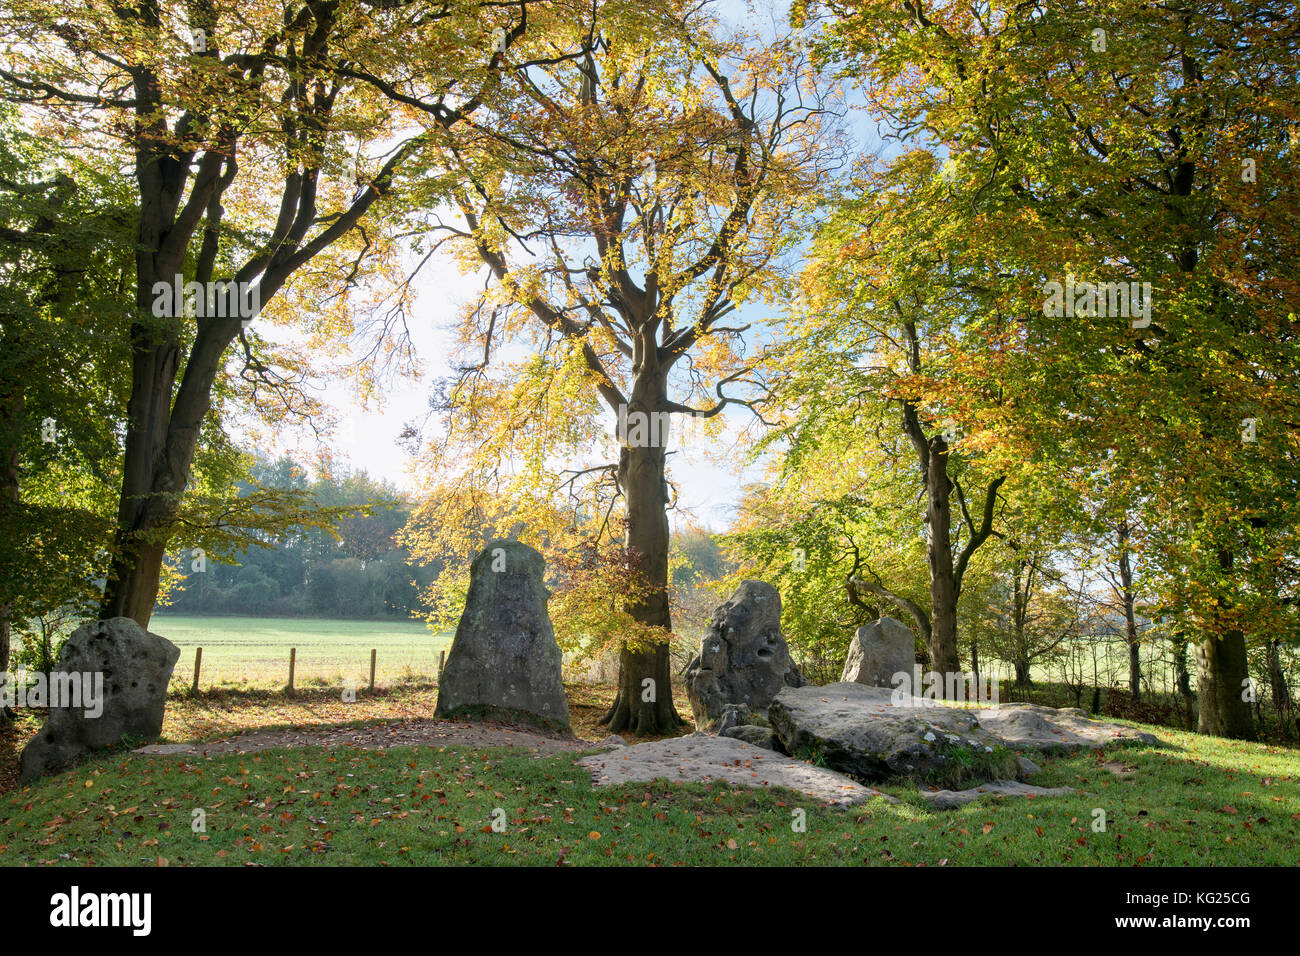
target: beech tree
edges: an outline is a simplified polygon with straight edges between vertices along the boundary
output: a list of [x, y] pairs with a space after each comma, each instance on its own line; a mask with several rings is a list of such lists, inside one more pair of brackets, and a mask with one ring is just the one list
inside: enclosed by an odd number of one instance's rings
[[[101, 616], [126, 615], [146, 626], [158, 595], [160, 574], [217, 381], [231, 362], [254, 402], [279, 400], [293, 405], [297, 367], [259, 358], [257, 330], [247, 320], [292, 322], [317, 341], [349, 335], [358, 275], [379, 276], [391, 258], [391, 194], [399, 171], [429, 140], [426, 128], [405, 122], [384, 91], [356, 76], [358, 63], [400, 85], [418, 68], [440, 106], [435, 123], [452, 127], [482, 105], [476, 93], [490, 83], [510, 42], [523, 33], [529, 3], [431, 3], [402, 0], [301, 0], [287, 4], [223, 0], [60, 3], [20, 0], [0, 20], [5, 42], [0, 87], [8, 99], [21, 103], [46, 136], [59, 137], [76, 150], [108, 154], [127, 167], [134, 180], [136, 271], [127, 301], [131, 366], [120, 499]], [[242, 308], [207, 309], [217, 283], [234, 282]], [[198, 289], [193, 319], [164, 290], [174, 285]], [[494, 46], [487, 38], [499, 23], [504, 38]]]
[[[951, 233], [973, 236], [989, 252], [987, 281], [1019, 325], [1011, 349], [987, 355], [1020, 386], [1016, 414], [988, 437], [1036, 462], [1056, 453], [1074, 456], [1082, 474], [1102, 468], [1120, 473], [1142, 512], [1153, 572], [1159, 568], [1166, 610], [1199, 627], [1200, 730], [1237, 738], [1253, 735], [1246, 670], [1246, 633], [1286, 625], [1294, 592], [1297, 391], [1289, 385], [1300, 296], [1290, 263], [1298, 250], [1296, 117], [1296, 35], [1282, 26], [1292, 14], [1289, 5], [1223, 2], [1171, 7], [1134, 2], [961, 5], [831, 2], [796, 6], [828, 12], [828, 45], [899, 135], [922, 140], [942, 161], [950, 201], [917, 210]], [[1147, 283], [1146, 308], [1132, 312], [1118, 296], [1097, 295], [1101, 283]], [[1053, 311], [1049, 283], [1068, 289], [1078, 279], [1069, 309]]]
[[[543, 548], [576, 529], [595, 551], [621, 532], [622, 555], [601, 566], [623, 569], [624, 577], [608, 578], [603, 610], [624, 623], [617, 696], [603, 720], [612, 732], [661, 733], [679, 725], [670, 692], [669, 511], [675, 500], [670, 480], [668, 423], [675, 415], [708, 426], [730, 405], [760, 412], [765, 389], [761, 366], [746, 350], [746, 324], [727, 324], [742, 305], [772, 292], [782, 275], [781, 253], [801, 235], [803, 215], [833, 151], [817, 141], [828, 113], [801, 56], [723, 31], [702, 7], [672, 1], [664, 4], [614, 3], [571, 10], [571, 28], [520, 46], [536, 65], [510, 65], [490, 115], [452, 132], [444, 160], [457, 178], [454, 212], [432, 230], [490, 278], [486, 294], [463, 313], [459, 331], [467, 358], [442, 398], [448, 429], [423, 456], [433, 486], [456, 484], [464, 493], [437, 501], [482, 502], [486, 489], [509, 503], [509, 519]], [[466, 519], [444, 509], [424, 509], [411, 529], [415, 541], [433, 553]], [[601, 460], [597, 448], [612, 430], [618, 436], [615, 460]]]
[[[959, 674], [958, 609], [964, 578], [976, 553], [995, 535], [1011, 462], [980, 451], [980, 432], [1003, 413], [1001, 385], [968, 373], [969, 355], [983, 352], [1007, 324], [982, 281], [983, 259], [966, 254], [961, 236], [934, 229], [932, 220], [916, 216], [916, 207], [942, 191], [927, 160], [908, 155], [896, 164], [864, 173], [817, 236], [804, 278], [804, 297], [786, 330], [789, 341], [777, 351], [782, 371], [776, 383], [787, 425], [765, 438], [764, 446], [784, 451], [772, 493], [789, 503], [802, 500], [805, 521], [818, 522], [813, 513], [852, 498], [858, 514], [842, 526], [840, 565], [848, 603], [893, 608], [913, 623], [928, 647], [929, 667], [943, 674]], [[927, 596], [907, 589], [917, 540], [923, 541]], [[915, 513], [918, 485], [922, 513]], [[810, 538], [807, 526], [797, 537]]]

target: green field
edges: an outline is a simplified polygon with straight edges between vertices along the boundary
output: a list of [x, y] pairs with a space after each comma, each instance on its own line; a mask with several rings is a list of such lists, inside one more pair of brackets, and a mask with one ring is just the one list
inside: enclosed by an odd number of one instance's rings
[[287, 683], [290, 648], [296, 648], [295, 686], [325, 683], [337, 685], [350, 678], [362, 686], [368, 681], [371, 648], [377, 651], [377, 682], [384, 683], [409, 675], [436, 676], [439, 652], [449, 648], [452, 633], [433, 634], [419, 621], [369, 621], [301, 618], [207, 617], [161, 613], [153, 615], [149, 629], [175, 643], [182, 650], [172, 680], [188, 687], [192, 680], [196, 647], [203, 648], [200, 688], [242, 686], [282, 687]]

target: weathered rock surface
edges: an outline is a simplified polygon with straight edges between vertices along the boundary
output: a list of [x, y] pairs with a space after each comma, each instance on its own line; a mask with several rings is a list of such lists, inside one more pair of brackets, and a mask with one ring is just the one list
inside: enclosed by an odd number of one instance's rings
[[1073, 751], [1083, 748], [1098, 748], [1121, 742], [1135, 742], [1152, 745], [1161, 743], [1155, 735], [1132, 728], [1089, 718], [1082, 710], [1075, 708], [1058, 709], [1032, 704], [1010, 703], [978, 711], [980, 725], [1013, 749], [1043, 751], [1058, 748]]
[[721, 732], [720, 736], [737, 739], [761, 748], [775, 751], [777, 747], [777, 739], [770, 728], [747, 724], [731, 727]]
[[562, 681], [562, 654], [556, 642], [546, 606], [549, 595], [543, 580], [544, 562], [540, 552], [516, 541], [494, 540], [473, 560], [468, 598], [441, 676], [435, 715], [442, 717], [480, 717], [500, 714], [535, 719], [546, 727], [569, 729], [569, 714]]
[[1062, 796], [1075, 792], [1071, 787], [1043, 788], [1011, 780], [996, 780], [970, 789], [960, 790], [921, 791], [922, 797], [936, 809], [952, 809], [977, 800], [986, 795], [1000, 797], [1028, 797], [1032, 798]]
[[596, 786], [603, 786], [663, 779], [680, 782], [721, 780], [731, 784], [758, 788], [781, 787], [803, 793], [830, 804], [853, 805], [880, 795], [891, 802], [897, 800], [837, 773], [754, 746], [737, 739], [697, 733], [691, 735], [637, 744], [581, 759], [577, 762], [590, 770]]
[[721, 714], [713, 720], [708, 728], [709, 732], [723, 735], [730, 729], [750, 723], [751, 711], [748, 705], [742, 704], [729, 704], [724, 706]]
[[776, 589], [762, 581], [743, 581], [730, 598], [715, 611], [699, 653], [687, 666], [684, 677], [697, 728], [706, 728], [722, 715], [728, 704], [744, 705], [755, 711], [765, 710], [778, 692], [787, 687], [802, 687], [806, 682], [792, 661], [780, 629], [781, 600]]
[[936, 776], [951, 784], [967, 779], [986, 780], [1017, 776], [1016, 755], [1001, 746], [1001, 741], [980, 727], [976, 712], [941, 706], [916, 698], [907, 698], [907, 703], [894, 705], [890, 689], [844, 682], [818, 687], [789, 688], [779, 693], [768, 710], [772, 726], [785, 751], [798, 757], [818, 754], [827, 766], [869, 782], [902, 776]]
[[[120, 617], [86, 623], [77, 628], [64, 645], [51, 678], [51, 688], [75, 678], [83, 692], [72, 707], [66, 698], [52, 708], [44, 726], [25, 748], [20, 759], [20, 783], [25, 783], [74, 764], [94, 750], [115, 746], [125, 736], [154, 739], [162, 730], [166, 692], [180, 650], [167, 639], [142, 629], [133, 619]], [[103, 696], [90, 701], [97, 683]]]
[[911, 677], [916, 660], [914, 635], [911, 629], [901, 622], [889, 617], [883, 617], [858, 628], [851, 642], [842, 675], [841, 681], [881, 687], [893, 687], [893, 675], [901, 672]]
[[828, 766], [870, 783], [900, 776], [928, 777], [951, 786], [967, 780], [993, 781], [1027, 777], [1040, 769], [1016, 751], [1097, 748], [1120, 742], [1160, 743], [1156, 737], [1143, 731], [1090, 719], [1078, 709], [1057, 709], [1033, 705], [1005, 704], [992, 708], [970, 709], [935, 704], [934, 700], [897, 696], [886, 688], [843, 682], [822, 687], [784, 689], [769, 707], [769, 716], [782, 750], [798, 757], [818, 755]]

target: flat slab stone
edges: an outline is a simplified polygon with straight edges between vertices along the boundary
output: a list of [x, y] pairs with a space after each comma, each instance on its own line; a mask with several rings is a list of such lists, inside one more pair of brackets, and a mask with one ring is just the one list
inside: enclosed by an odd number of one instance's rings
[[836, 772], [808, 764], [736, 739], [698, 734], [637, 744], [581, 759], [577, 762], [591, 771], [595, 785], [600, 786], [665, 779], [677, 782], [707, 782], [716, 780], [754, 788], [782, 787], [805, 794], [826, 803], [842, 806], [857, 804], [878, 796], [895, 803], [897, 799], [864, 786]]
[[800, 756], [816, 752], [830, 768], [869, 782], [911, 775], [920, 777], [938, 771], [943, 782], [955, 783], [962, 779], [954, 767], [966, 767], [965, 776], [986, 780], [1016, 777], [1018, 768], [1013, 753], [1000, 749], [1002, 741], [981, 727], [976, 711], [938, 705], [934, 701], [906, 696], [896, 703], [891, 689], [843, 681], [829, 685], [787, 688], [779, 693], [769, 708], [769, 719], [786, 752]]
[[1059, 748], [1071, 751], [1087, 748], [1097, 749], [1120, 742], [1138, 742], [1151, 745], [1160, 745], [1160, 740], [1153, 734], [1117, 724], [1091, 719], [1082, 710], [1075, 708], [1059, 709], [1030, 704], [1004, 703], [996, 707], [972, 712], [978, 714], [979, 726], [1001, 740], [1012, 749], [1030, 749], [1044, 751]]
[[177, 743], [175, 744], [156, 744], [134, 749], [131, 753], [146, 755], [187, 755], [195, 752], [195, 747], [189, 744]]
[[1011, 780], [998, 780], [965, 790], [921, 791], [921, 795], [936, 809], [952, 809], [977, 800], [986, 795], [1001, 797], [1049, 797], [1066, 795], [1074, 792], [1073, 787], [1043, 788]]

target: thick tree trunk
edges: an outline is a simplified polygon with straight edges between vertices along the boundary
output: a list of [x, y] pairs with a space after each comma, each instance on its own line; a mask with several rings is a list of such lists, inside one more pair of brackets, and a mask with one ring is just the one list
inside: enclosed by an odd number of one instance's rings
[[957, 591], [951, 547], [951, 482], [947, 475], [947, 444], [941, 436], [935, 436], [930, 443], [929, 470], [927, 485], [928, 502], [926, 519], [929, 530], [927, 552], [930, 574], [931, 616], [930, 648], [932, 661], [931, 669], [945, 675], [960, 672], [957, 648]]
[[1017, 686], [1026, 688], [1030, 686], [1031, 682], [1030, 677], [1030, 663], [1026, 658], [1013, 662], [1015, 673], [1015, 681]]
[[670, 657], [668, 644], [659, 644], [651, 648], [633, 650], [625, 645], [620, 652], [620, 666], [617, 691], [614, 703], [602, 719], [610, 733], [627, 733], [634, 736], [669, 734], [684, 723], [675, 710], [672, 698]]
[[[668, 588], [669, 530], [666, 509], [668, 501], [665, 468], [667, 437], [652, 426], [643, 432], [648, 441], [625, 444], [620, 451], [619, 479], [627, 505], [626, 548], [638, 558], [645, 591], [632, 602], [629, 611], [638, 623], [671, 630]], [[673, 704], [669, 648], [666, 642], [650, 647], [623, 647], [620, 654], [619, 684], [615, 700], [601, 721], [613, 733], [626, 732], [635, 735], [669, 734], [683, 724]], [[666, 377], [654, 370], [636, 376], [626, 419], [643, 413], [652, 424], [666, 399]]]
[[1236, 739], [1255, 739], [1255, 730], [1250, 708], [1245, 692], [1248, 675], [1245, 638], [1241, 630], [1231, 630], [1220, 636], [1206, 634], [1196, 647], [1198, 668], [1199, 710], [1198, 733]]
[[[127, 409], [128, 428], [125, 445], [122, 488], [111, 563], [100, 609], [101, 619], [125, 615], [146, 628], [156, 602], [160, 575], [167, 544], [189, 477], [202, 423], [210, 407], [212, 386], [220, 369], [223, 355], [239, 330], [241, 320], [237, 317], [199, 320], [199, 329], [189, 353], [179, 389], [175, 385], [181, 357], [176, 342], [150, 335], [142, 326], [133, 328], [132, 390]], [[144, 312], [152, 308], [154, 282], [165, 280], [167, 269], [157, 269], [151, 257], [142, 255], [138, 268], [137, 308]]]
[[[1244, 633], [1239, 627], [1227, 627], [1221, 634], [1205, 633], [1196, 647], [1198, 670], [1199, 712], [1198, 733], [1236, 739], [1254, 739], [1256, 734], [1246, 690], [1249, 673]], [[1221, 551], [1218, 557], [1223, 572], [1232, 572], [1234, 557], [1230, 551]]]
[[[133, 349], [132, 388], [127, 410], [128, 428], [125, 442], [123, 479], [111, 562], [100, 610], [101, 619], [122, 616], [134, 619], [142, 627], [147, 627], [156, 601], [169, 521], [176, 515], [197, 436], [195, 428], [178, 486], [175, 464], [169, 460], [168, 440], [173, 390], [179, 364], [179, 351], [175, 343], [142, 341], [140, 330], [132, 330], [138, 336]], [[141, 276], [138, 306], [145, 309], [147, 292], [151, 276]]]

